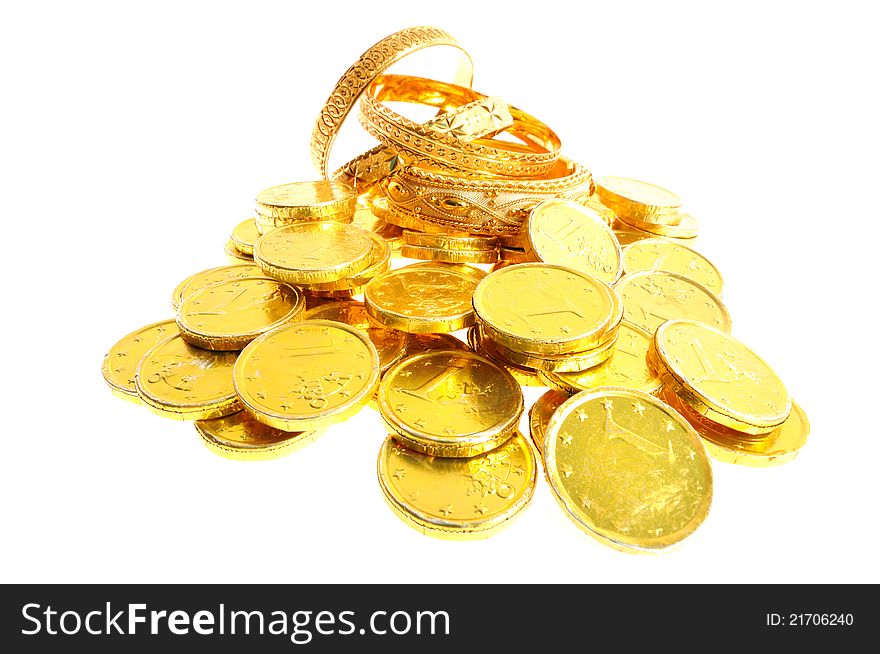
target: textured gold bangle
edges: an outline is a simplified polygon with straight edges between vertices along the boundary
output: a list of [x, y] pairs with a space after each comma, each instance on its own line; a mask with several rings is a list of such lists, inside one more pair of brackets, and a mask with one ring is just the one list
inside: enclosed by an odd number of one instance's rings
[[545, 123], [514, 107], [508, 107], [514, 124], [506, 132], [521, 139], [524, 144], [498, 140], [478, 138], [470, 141], [457, 138], [452, 132], [442, 133], [430, 125], [412, 121], [386, 106], [385, 101], [412, 102], [434, 106], [447, 110], [450, 106], [458, 106], [486, 99], [484, 95], [465, 87], [421, 78], [395, 75], [383, 75], [375, 80], [361, 97], [361, 125], [384, 145], [404, 156], [408, 164], [427, 162], [455, 170], [501, 177], [538, 177], [548, 174], [559, 157], [561, 145], [559, 137]]
[[470, 56], [454, 38], [443, 30], [428, 26], [420, 26], [405, 29], [385, 37], [364, 52], [339, 80], [324, 105], [313, 129], [311, 140], [311, 156], [314, 165], [326, 179], [329, 175], [329, 156], [334, 141], [344, 121], [370, 83], [400, 60], [416, 51], [435, 46], [448, 46], [458, 50], [462, 54], [456, 81], [469, 86], [472, 82], [473, 64]]
[[592, 189], [592, 177], [589, 171], [581, 165], [563, 158], [557, 164], [557, 177], [535, 180], [483, 179], [415, 167], [408, 167], [397, 170], [383, 185], [387, 207], [386, 221], [403, 227], [429, 232], [443, 232], [454, 231], [488, 235], [516, 237], [530, 210], [540, 202], [549, 198], [565, 197]]

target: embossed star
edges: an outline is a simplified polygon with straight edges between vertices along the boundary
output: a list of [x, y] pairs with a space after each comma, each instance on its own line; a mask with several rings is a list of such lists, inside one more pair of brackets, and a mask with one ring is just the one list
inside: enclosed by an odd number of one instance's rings
[[572, 468], [569, 464], [562, 464], [560, 467], [560, 471], [566, 478], [570, 477], [573, 473], [573, 469]]
[[613, 408], [613, 402], [611, 399], [607, 398], [602, 401], [602, 405], [604, 409], [608, 410], [612, 410]]
[[481, 515], [485, 515], [488, 510], [486, 506], [481, 503], [479, 504], [474, 505], [474, 511], [480, 513]]
[[447, 517], [454, 512], [454, 508], [452, 504], [448, 504], [448, 505], [440, 507], [438, 510], [443, 516]]
[[569, 446], [573, 439], [572, 435], [568, 432], [560, 433], [559, 440], [562, 446]]
[[639, 401], [637, 401], [633, 406], [633, 412], [637, 414], [641, 417], [643, 417], [645, 409], [645, 406]]
[[580, 502], [585, 508], [589, 509], [593, 506], [592, 505], [590, 498], [587, 496], [583, 496], [580, 498]]
[[670, 420], [666, 420], [664, 424], [664, 425], [666, 432], [670, 432], [674, 431], [675, 427], [675, 424]]
[[392, 475], [394, 478], [399, 480], [404, 478], [406, 475], [405, 469], [396, 469]]
[[584, 422], [588, 419], [588, 415], [583, 409], [579, 409], [575, 414], [577, 418], [580, 422]]

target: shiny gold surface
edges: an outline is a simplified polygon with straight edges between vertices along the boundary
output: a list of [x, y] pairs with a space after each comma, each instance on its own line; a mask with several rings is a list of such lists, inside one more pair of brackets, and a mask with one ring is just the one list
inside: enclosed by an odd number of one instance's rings
[[510, 362], [519, 367], [537, 371], [560, 372], [573, 372], [587, 370], [603, 363], [612, 355], [615, 338], [611, 337], [600, 345], [585, 351], [555, 355], [538, 355], [513, 350], [495, 342], [479, 328], [479, 343], [481, 348], [491, 355], [491, 358]]
[[378, 408], [386, 424], [408, 448], [436, 456], [465, 457], [477, 455], [499, 446], [513, 434], [523, 409], [522, 391], [511, 375], [498, 365], [471, 352], [455, 350], [430, 352], [405, 359], [386, 373], [379, 388]]
[[264, 229], [273, 218], [279, 221], [272, 226], [277, 227], [292, 221], [349, 218], [353, 215], [357, 199], [357, 195], [354, 188], [342, 182], [325, 180], [307, 182], [295, 182], [272, 187], [261, 191], [256, 198], [258, 218], [257, 223]]
[[595, 277], [560, 266], [540, 263], [529, 263], [511, 266], [495, 271], [481, 282], [474, 293], [473, 305], [484, 332], [495, 342], [518, 352], [541, 355], [583, 352], [604, 339], [609, 331], [617, 326], [622, 314], [622, 305], [615, 291]]
[[224, 416], [240, 410], [241, 406], [233, 388], [232, 371], [236, 361], [236, 353], [210, 351], [189, 345], [178, 333], [160, 342], [144, 354], [136, 370], [136, 389], [140, 398], [151, 410], [160, 415], [181, 420], [197, 420]]
[[708, 289], [697, 282], [677, 274], [659, 271], [643, 271], [624, 276], [614, 287], [623, 300], [625, 321], [652, 333], [665, 321], [675, 319], [690, 319], [700, 321], [728, 332], [731, 328], [731, 320], [728, 310], [719, 298]]
[[267, 460], [281, 457], [299, 449], [315, 439], [319, 432], [284, 432], [257, 421], [245, 411], [239, 411], [228, 416], [195, 421], [195, 427], [206, 447], [222, 457], [237, 460]]
[[409, 353], [407, 347], [409, 334], [393, 329], [389, 329], [377, 326], [369, 320], [369, 316], [363, 303], [353, 300], [344, 300], [324, 304], [307, 310], [303, 317], [308, 320], [318, 319], [334, 321], [344, 323], [365, 332], [375, 347], [379, 358], [380, 371], [383, 373]]
[[380, 235], [375, 233], [369, 233], [372, 242], [368, 265], [362, 270], [353, 276], [331, 282], [311, 284], [303, 288], [309, 292], [314, 293], [326, 293], [334, 291], [348, 291], [360, 293], [369, 281], [375, 277], [387, 271], [390, 267], [391, 247], [388, 241]]
[[308, 320], [288, 325], [255, 339], [241, 352], [233, 374], [235, 388], [244, 407], [260, 422], [287, 431], [306, 431], [320, 428], [341, 421], [357, 412], [375, 392], [379, 376], [379, 359], [375, 348], [366, 335], [354, 328], [338, 322], [322, 320]]
[[378, 461], [378, 478], [385, 499], [398, 517], [423, 534], [446, 539], [477, 539], [491, 536], [508, 525], [531, 502], [537, 479], [537, 462], [530, 446], [522, 435], [517, 434], [495, 450], [470, 458], [451, 458], [435, 457], [410, 450], [391, 437], [387, 438], [380, 451]]
[[486, 274], [477, 269], [463, 265], [430, 262], [412, 265], [387, 272], [373, 279], [366, 287], [364, 293], [365, 303], [370, 316], [383, 325], [412, 333], [448, 333], [472, 325], [475, 320], [472, 299], [475, 287]]
[[732, 464], [754, 467], [769, 467], [783, 464], [794, 460], [801, 449], [807, 442], [810, 430], [808, 418], [802, 408], [793, 401], [790, 415], [782, 424], [768, 433], [756, 438], [752, 435], [738, 432], [713, 423], [680, 400], [674, 392], [664, 390], [661, 397], [687, 419], [701, 436], [707, 451], [712, 458]]
[[673, 409], [652, 396], [638, 391], [607, 387], [576, 394], [557, 409], [547, 425], [544, 443], [544, 464], [553, 493], [566, 513], [580, 528], [604, 542], [620, 549], [650, 551], [671, 546], [691, 534], [706, 518], [712, 499], [712, 471], [700, 438], [687, 421]]
[[490, 264], [498, 261], [498, 250], [471, 250], [443, 249], [410, 245], [404, 243], [401, 248], [401, 256], [407, 258], [452, 263]]
[[673, 272], [698, 282], [720, 297], [723, 284], [721, 274], [711, 262], [699, 253], [684, 245], [667, 240], [656, 238], [639, 240], [628, 245], [623, 251], [623, 262], [624, 272], [629, 274], [641, 271], [659, 271]]
[[792, 401], [782, 381], [763, 360], [745, 345], [728, 334], [695, 321], [676, 320], [665, 324], [658, 329], [654, 339], [655, 350], [663, 369], [661, 374], [666, 385], [682, 390], [679, 396], [694, 409], [714, 422], [745, 433], [756, 434], [767, 433], [784, 422], [791, 412]]
[[143, 327], [125, 336], [112, 346], [103, 359], [102, 368], [102, 375], [114, 394], [124, 399], [140, 404], [141, 402], [136, 389], [135, 378], [136, 369], [144, 354], [158, 343], [177, 333], [177, 328], [174, 320], [164, 320]]
[[428, 333], [424, 334], [406, 334], [406, 343], [405, 348], [407, 357], [432, 351], [439, 350], [454, 350], [458, 349], [467, 351], [469, 348], [467, 344], [450, 334], [435, 334]]
[[615, 282], [621, 273], [621, 248], [601, 213], [572, 200], [553, 199], [546, 200], [535, 207], [529, 215], [525, 231], [527, 238], [526, 250], [538, 261], [565, 266], [594, 276], [609, 284]]
[[198, 291], [213, 284], [226, 281], [251, 277], [260, 277], [265, 276], [259, 267], [252, 264], [242, 264], [222, 266], [198, 272], [185, 279], [177, 286], [172, 294], [171, 303], [175, 313], [183, 300]]
[[498, 238], [490, 236], [471, 236], [466, 233], [458, 234], [425, 233], [412, 230], [403, 230], [402, 236], [404, 244], [432, 248], [448, 250], [464, 250], [468, 251], [483, 250], [495, 250], [498, 245]]
[[332, 222], [290, 224], [274, 230], [261, 237], [254, 246], [254, 260], [267, 275], [293, 284], [310, 284], [332, 282], [355, 275], [370, 265], [374, 242], [369, 233], [351, 225]]
[[251, 218], [238, 224], [233, 230], [230, 236], [230, 239], [234, 245], [236, 250], [243, 254], [253, 256], [253, 246], [260, 235], [255, 220]]
[[177, 325], [183, 338], [192, 345], [213, 350], [241, 350], [258, 335], [300, 318], [305, 308], [305, 301], [302, 294], [294, 287], [270, 278], [248, 278], [217, 283], [190, 295], [179, 307], [177, 317]]
[[685, 239], [692, 239], [697, 237], [699, 232], [699, 221], [689, 214], [680, 213], [675, 215], [676, 224], [660, 224], [634, 220], [630, 218], [618, 215], [619, 222], [634, 229], [650, 233], [654, 235], [668, 238]]
[[614, 386], [628, 388], [656, 395], [662, 384], [660, 377], [647, 365], [646, 358], [651, 342], [651, 335], [643, 330], [627, 323], [622, 323], [619, 329], [612, 353], [607, 361], [590, 369], [578, 372], [547, 372], [543, 376], [554, 387], [573, 393], [605, 386]]
[[530, 437], [537, 450], [543, 457], [544, 441], [547, 426], [552, 416], [558, 407], [570, 398], [570, 394], [556, 389], [551, 389], [539, 397], [532, 406], [528, 412]]
[[538, 372], [533, 368], [526, 367], [505, 359], [489, 344], [489, 349], [483, 346], [480, 335], [480, 331], [478, 326], [474, 325], [467, 331], [467, 340], [470, 347], [473, 351], [501, 366], [507, 370], [521, 386], [531, 387], [548, 385], [539, 377]]
[[665, 224], [676, 224], [678, 220], [678, 210], [681, 205], [681, 199], [674, 193], [656, 185], [625, 177], [602, 177], [596, 181], [596, 193], [603, 204], [612, 208], [619, 218]]
[[253, 259], [252, 255], [244, 253], [238, 249], [231, 238], [227, 240], [224, 246], [224, 251], [227, 256], [227, 260], [232, 264], [243, 263], [252, 263]]

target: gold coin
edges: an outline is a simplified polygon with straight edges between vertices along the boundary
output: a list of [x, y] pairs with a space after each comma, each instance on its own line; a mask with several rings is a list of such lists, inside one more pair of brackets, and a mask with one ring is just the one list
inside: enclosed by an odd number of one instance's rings
[[[539, 371], [566, 372], [574, 372], [586, 370], [604, 363], [612, 355], [615, 338], [614, 334], [601, 345], [586, 351], [556, 355], [538, 355], [520, 352], [504, 346], [493, 341], [484, 333], [480, 331], [479, 342], [482, 349], [492, 355], [490, 358], [508, 361], [519, 367]], [[543, 382], [539, 385], [547, 385]]]
[[411, 265], [387, 272], [373, 279], [364, 290], [365, 303], [370, 316], [383, 325], [412, 333], [449, 333], [474, 324], [475, 317], [472, 301], [475, 287], [486, 274], [477, 269], [464, 265], [429, 262]]
[[236, 264], [241, 262], [252, 263], [253, 259], [252, 255], [246, 254], [238, 250], [232, 239], [228, 239], [224, 246], [224, 251], [231, 264]]
[[624, 272], [629, 274], [645, 270], [673, 272], [698, 282], [720, 297], [723, 283], [721, 275], [715, 266], [699, 253], [684, 245], [667, 240], [656, 238], [642, 240], [629, 244], [623, 251]]
[[409, 245], [403, 242], [400, 253], [402, 257], [407, 258], [450, 263], [457, 263], [486, 264], [498, 262], [498, 250], [472, 250], [442, 249]]
[[569, 196], [570, 199], [597, 212], [606, 224], [611, 228], [616, 218], [614, 211], [600, 201], [597, 195], [589, 193], [589, 190]]
[[325, 180], [308, 182], [296, 182], [272, 187], [260, 192], [256, 199], [258, 213], [265, 217], [277, 217], [283, 221], [304, 220], [335, 219], [341, 217], [352, 217], [356, 208], [357, 195], [353, 187], [343, 182]]
[[568, 393], [555, 389], [551, 389], [539, 397], [532, 406], [528, 412], [530, 436], [533, 443], [538, 451], [543, 457], [544, 441], [547, 426], [556, 409], [571, 397]]
[[499, 261], [511, 264], [534, 262], [534, 260], [530, 254], [524, 250], [520, 249], [502, 247], [499, 250]]
[[164, 320], [143, 327], [125, 336], [112, 346], [103, 359], [102, 368], [102, 374], [114, 395], [138, 404], [142, 403], [137, 393], [135, 381], [135, 375], [138, 364], [146, 352], [157, 344], [178, 332], [174, 320]]
[[454, 458], [434, 457], [408, 449], [391, 437], [387, 438], [380, 451], [378, 462], [378, 478], [385, 499], [396, 515], [405, 523], [426, 535], [448, 539], [477, 539], [489, 537], [507, 526], [531, 502], [537, 479], [537, 462], [530, 446], [522, 435], [518, 434], [498, 448], [471, 458]]
[[309, 320], [317, 319], [334, 321], [344, 323], [365, 332], [377, 350], [379, 359], [380, 371], [383, 373], [408, 354], [406, 348], [408, 335], [400, 331], [376, 326], [369, 320], [369, 316], [363, 303], [352, 300], [344, 300], [325, 304], [307, 310], [304, 317]]
[[403, 230], [402, 234], [403, 244], [445, 250], [463, 250], [467, 251], [488, 250], [496, 250], [498, 245], [498, 238], [490, 236], [474, 236], [467, 234], [446, 234], [421, 232], [410, 230]]
[[379, 410], [388, 427], [411, 449], [436, 456], [455, 457], [475, 456], [499, 446], [514, 433], [523, 409], [522, 391], [516, 381], [500, 366], [472, 352], [456, 350], [429, 352], [403, 360], [386, 373], [379, 388], [378, 399]]
[[257, 421], [245, 411], [238, 412], [224, 417], [195, 421], [195, 427], [206, 447], [222, 457], [237, 460], [264, 460], [278, 458], [297, 450], [315, 439], [317, 432], [285, 432], [263, 424]]
[[604, 177], [596, 180], [596, 192], [602, 203], [614, 209], [616, 214], [626, 218], [663, 223], [674, 221], [682, 200], [674, 193], [656, 185], [629, 178], [617, 177]]
[[269, 278], [247, 278], [218, 283], [200, 290], [187, 298], [178, 308], [177, 325], [183, 338], [192, 345], [213, 350], [240, 350], [259, 335], [300, 318], [305, 308], [304, 298], [294, 286]]
[[344, 290], [362, 292], [366, 284], [373, 278], [385, 272], [390, 268], [391, 248], [387, 241], [379, 235], [374, 233], [369, 233], [372, 242], [369, 265], [354, 276], [336, 281], [309, 285], [306, 290], [313, 293], [323, 293]]
[[222, 266], [198, 272], [188, 277], [177, 286], [172, 294], [171, 303], [175, 313], [186, 298], [198, 291], [208, 286], [221, 282], [252, 277], [263, 277], [264, 273], [256, 265], [252, 264], [242, 264]]
[[767, 467], [779, 465], [792, 461], [807, 441], [810, 430], [809, 421], [804, 411], [796, 402], [792, 402], [792, 409], [788, 418], [779, 426], [757, 439], [750, 435], [737, 432], [713, 423], [681, 401], [675, 393], [664, 389], [663, 399], [685, 417], [702, 437], [707, 451], [712, 458], [729, 463], [753, 467]]
[[191, 346], [178, 334], [163, 340], [146, 352], [138, 365], [135, 377], [137, 393], [145, 405], [157, 414], [178, 420], [197, 420], [225, 416], [240, 410], [241, 405], [233, 387], [232, 373], [236, 360], [236, 353], [211, 351]]
[[628, 226], [633, 229], [637, 229], [658, 236], [669, 238], [684, 239], [691, 239], [696, 238], [699, 232], [699, 223], [691, 214], [679, 213], [677, 216], [677, 222], [673, 225], [663, 225], [634, 220], [629, 218], [619, 217], [621, 223]]
[[687, 404], [714, 422], [747, 434], [763, 434], [782, 424], [790, 414], [792, 403], [789, 394], [781, 380], [762, 359], [742, 343], [728, 334], [693, 320], [675, 320], [662, 325], [654, 336], [654, 349], [663, 369], [661, 373], [665, 385], [670, 386]]
[[556, 409], [546, 428], [544, 443], [544, 461], [548, 479], [557, 500], [576, 525], [607, 544], [623, 549], [650, 551], [670, 546], [691, 534], [703, 521], [709, 510], [712, 494], [712, 474], [709, 462], [699, 436], [685, 419], [674, 410], [654, 397], [634, 390], [606, 387], [576, 394]]
[[252, 256], [253, 254], [253, 246], [260, 235], [254, 219], [250, 218], [238, 224], [232, 231], [230, 238], [236, 250], [242, 254]]
[[731, 320], [728, 310], [719, 298], [702, 284], [677, 274], [660, 271], [643, 271], [623, 276], [615, 287], [623, 301], [624, 309], [624, 320], [653, 334], [659, 326], [667, 320], [678, 319], [690, 319], [700, 321], [729, 332], [731, 328]]
[[590, 349], [605, 338], [610, 330], [616, 327], [622, 315], [622, 305], [615, 291], [605, 283], [590, 275], [561, 266], [541, 263], [529, 263], [510, 266], [494, 272], [481, 282], [474, 293], [473, 305], [485, 334], [495, 342], [517, 352], [541, 355], [580, 352]]
[[621, 251], [620, 246], [601, 214], [597, 211], [571, 200], [551, 199], [540, 203], [530, 212], [526, 225], [527, 249], [538, 261], [565, 266], [594, 276], [607, 283], [613, 283], [621, 274]]
[[405, 348], [407, 357], [432, 351], [439, 350], [462, 350], [466, 351], [470, 348], [463, 341], [450, 334], [435, 334], [427, 333], [425, 334], [406, 334], [406, 341]]
[[343, 420], [357, 412], [375, 392], [379, 377], [379, 361], [376, 349], [366, 335], [351, 326], [327, 320], [308, 320], [288, 325], [263, 335], [253, 341], [241, 352], [233, 374], [235, 388], [245, 408], [260, 422], [285, 431], [305, 431], [318, 429]]
[[491, 352], [482, 345], [478, 326], [474, 325], [467, 331], [467, 340], [470, 347], [473, 351], [503, 367], [508, 371], [521, 386], [525, 386], [534, 387], [547, 385], [544, 381], [540, 379], [538, 372], [534, 369], [519, 365], [513, 362], [504, 359], [496, 352]]
[[573, 393], [605, 386], [614, 386], [628, 388], [654, 394], [661, 388], [661, 380], [655, 371], [650, 368], [646, 361], [651, 341], [651, 335], [643, 330], [624, 322], [620, 327], [610, 358], [605, 362], [590, 369], [578, 372], [547, 372], [541, 374], [552, 386]]
[[293, 224], [278, 228], [259, 238], [254, 247], [254, 260], [267, 275], [294, 284], [311, 284], [331, 282], [354, 276], [370, 265], [373, 241], [369, 233], [350, 225], [332, 222]]

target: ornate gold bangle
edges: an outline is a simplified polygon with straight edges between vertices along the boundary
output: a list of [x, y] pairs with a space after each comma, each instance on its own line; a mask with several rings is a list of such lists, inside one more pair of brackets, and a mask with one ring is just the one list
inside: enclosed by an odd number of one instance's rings
[[339, 80], [324, 105], [313, 129], [311, 140], [311, 155], [313, 164], [326, 179], [329, 173], [329, 155], [334, 141], [342, 124], [365, 90], [373, 81], [400, 60], [416, 51], [435, 46], [449, 46], [458, 49], [462, 56], [455, 81], [470, 86], [473, 75], [473, 63], [470, 56], [452, 36], [440, 29], [428, 26], [408, 28], [387, 36], [364, 52]]
[[516, 236], [531, 209], [543, 200], [555, 197], [565, 197], [592, 190], [591, 172], [576, 162], [561, 158], [552, 177], [533, 180], [501, 179], [484, 179], [415, 167], [405, 167], [398, 170], [382, 185], [387, 205], [386, 221], [408, 228], [429, 232], [455, 231], [498, 236]]
[[383, 75], [375, 80], [361, 97], [360, 121], [364, 128], [384, 145], [403, 156], [409, 165], [425, 162], [465, 172], [500, 177], [540, 177], [548, 174], [559, 157], [561, 143], [558, 136], [545, 123], [514, 107], [508, 107], [514, 123], [506, 132], [521, 139], [524, 144], [492, 139], [463, 140], [450, 133], [441, 133], [432, 126], [410, 120], [384, 105], [385, 101], [413, 102], [437, 107], [444, 110], [485, 99], [484, 95], [465, 87], [416, 77], [392, 75]]

